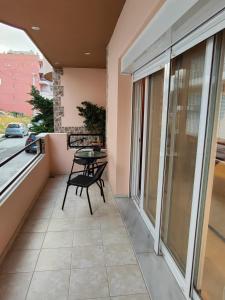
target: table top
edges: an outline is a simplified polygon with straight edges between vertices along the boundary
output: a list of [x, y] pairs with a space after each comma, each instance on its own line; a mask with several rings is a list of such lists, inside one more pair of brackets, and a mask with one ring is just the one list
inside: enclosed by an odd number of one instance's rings
[[75, 153], [75, 157], [77, 158], [90, 159], [99, 159], [107, 157], [107, 156], [106, 152], [96, 151], [89, 151], [85, 150], [87, 151], [79, 151]]

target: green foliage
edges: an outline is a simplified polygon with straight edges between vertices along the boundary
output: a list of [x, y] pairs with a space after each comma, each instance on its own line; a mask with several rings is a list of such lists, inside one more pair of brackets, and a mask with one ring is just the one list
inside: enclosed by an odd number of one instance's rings
[[54, 131], [54, 127], [53, 106], [53, 101], [40, 95], [40, 93], [33, 85], [31, 91], [30, 95], [32, 96], [32, 99], [28, 101], [33, 107], [32, 109], [37, 111], [39, 113], [32, 118], [31, 122], [33, 126], [32, 126], [31, 130], [37, 133], [48, 132], [52, 132]]
[[84, 125], [87, 130], [92, 133], [98, 133], [106, 135], [105, 134], [106, 112], [105, 108], [103, 106], [99, 106], [90, 102], [86, 101], [81, 102], [82, 106], [77, 106], [78, 112], [79, 110], [79, 115], [83, 117], [84, 119]]

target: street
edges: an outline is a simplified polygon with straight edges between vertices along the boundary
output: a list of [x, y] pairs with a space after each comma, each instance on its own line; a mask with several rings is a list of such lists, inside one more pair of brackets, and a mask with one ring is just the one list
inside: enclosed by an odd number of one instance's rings
[[25, 138], [8, 138], [1, 141], [0, 142], [0, 161], [1, 161], [12, 155], [24, 147], [27, 137], [23, 137]]
[[[34, 154], [29, 154], [25, 152], [23, 152], [20, 154], [5, 165], [4, 166], [0, 168], [0, 188], [16, 175], [16, 173], [30, 160], [34, 157]], [[25, 146], [25, 142], [27, 138], [28, 137], [23, 137], [25, 138], [8, 138], [1, 141], [0, 142], [0, 161], [4, 160], [12, 155], [17, 152]]]

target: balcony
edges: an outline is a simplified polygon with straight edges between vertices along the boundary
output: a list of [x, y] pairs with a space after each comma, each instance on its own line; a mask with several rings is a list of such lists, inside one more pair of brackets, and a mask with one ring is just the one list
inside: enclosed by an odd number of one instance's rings
[[[44, 12], [37, 1], [22, 1], [15, 12], [13, 0], [6, 0], [2, 8], [2, 21], [22, 29], [32, 38], [52, 65], [54, 128], [55, 133], [44, 135], [45, 150], [17, 179], [0, 197], [0, 262], [0, 300], [49, 300], [53, 299], [84, 300], [191, 300], [224, 300], [225, 290], [224, 255], [224, 188], [225, 172], [223, 155], [215, 156], [217, 127], [221, 121], [219, 141], [225, 139], [224, 89], [225, 10], [224, 1], [218, 0], [129, 1], [121, 0], [65, 1], [61, 3], [52, 0], [46, 1]], [[103, 202], [96, 186], [89, 192], [95, 214], [90, 216], [86, 196], [78, 197], [71, 187], [64, 212], [60, 209], [74, 151], [67, 148], [67, 134], [87, 134], [83, 120], [77, 109], [85, 100], [106, 108], [106, 137], [108, 166], [105, 175], [106, 204]], [[222, 112], [219, 117], [219, 106]]]
[[75, 195], [73, 187], [70, 189], [64, 211], [61, 210], [62, 201], [65, 190], [67, 176], [58, 176], [47, 180], [45, 187], [32, 207], [13, 244], [1, 266], [0, 285], [0, 299], [17, 299], [18, 291], [21, 299], [86, 299], [93, 298], [114, 296], [132, 294], [141, 294], [140, 299], [148, 299], [146, 288], [125, 227], [120, 215], [115, 201], [107, 183], [105, 188], [106, 198], [106, 203], [103, 202], [99, 192], [98, 186], [91, 188], [90, 193], [94, 215], [90, 216], [87, 199]]
[[[145, 300], [149, 299], [149, 292], [157, 277], [157, 270], [159, 266], [163, 267], [164, 276], [170, 274], [161, 258], [156, 258], [153, 252], [153, 241], [132, 202], [124, 198], [114, 198], [105, 174], [106, 185], [104, 189], [107, 203], [103, 202], [97, 185], [90, 188], [90, 194], [93, 210], [93, 217], [90, 214], [86, 195], [76, 197], [74, 188], [70, 187], [64, 211], [61, 208], [68, 175], [59, 175], [68, 171], [70, 159], [62, 166], [62, 161], [66, 161], [64, 156], [73, 158], [73, 150], [66, 150], [66, 134], [50, 134], [44, 136], [45, 152], [37, 158], [23, 176], [1, 196], [0, 217], [0, 225], [3, 230], [1, 240], [1, 254], [2, 260], [0, 270], [0, 299], [44, 299], [48, 300], [63, 299], [132, 299]], [[165, 296], [174, 283], [170, 276], [164, 287]], [[177, 297], [176, 299], [182, 299], [180, 289], [172, 289], [171, 293]], [[145, 270], [146, 260], [152, 257], [152, 269]], [[62, 145], [59, 150], [58, 144]], [[142, 271], [145, 277], [144, 281]]]

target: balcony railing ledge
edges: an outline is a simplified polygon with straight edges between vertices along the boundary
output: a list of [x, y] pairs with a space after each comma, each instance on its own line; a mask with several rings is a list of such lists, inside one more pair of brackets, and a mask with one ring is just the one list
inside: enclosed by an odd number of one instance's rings
[[[21, 184], [28, 176], [37, 165], [44, 159], [45, 155], [46, 154], [41, 154], [20, 176], [16, 179], [13, 183], [0, 197], [0, 208], [1, 210], [1, 206], [5, 204], [4, 203], [10, 196]], [[6, 182], [6, 183], [3, 187], [8, 184], [8, 182]]]

